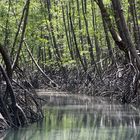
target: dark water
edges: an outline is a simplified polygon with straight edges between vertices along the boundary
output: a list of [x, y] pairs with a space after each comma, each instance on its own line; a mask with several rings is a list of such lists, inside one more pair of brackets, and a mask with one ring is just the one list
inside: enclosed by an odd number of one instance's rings
[[45, 106], [44, 108], [45, 116], [44, 120], [41, 121], [25, 128], [21, 128], [17, 130], [10, 130], [3, 139], [4, 140], [140, 140], [140, 111], [132, 106], [124, 105], [126, 106], [112, 104], [108, 104], [104, 102], [92, 102], [94, 103], [80, 105], [80, 104], [76, 105], [72, 105], [68, 104], [69, 105], [49, 106]]

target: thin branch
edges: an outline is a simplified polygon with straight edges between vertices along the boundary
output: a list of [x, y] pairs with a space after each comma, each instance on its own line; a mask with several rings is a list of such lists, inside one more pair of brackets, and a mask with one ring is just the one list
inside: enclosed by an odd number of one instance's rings
[[36, 66], [45, 78], [46, 78], [53, 84], [58, 88], [59, 86], [51, 79], [47, 76], [38, 64], [34, 58], [30, 50], [29, 49], [29, 48], [26, 42], [24, 40], [24, 43], [29, 54], [32, 60]]

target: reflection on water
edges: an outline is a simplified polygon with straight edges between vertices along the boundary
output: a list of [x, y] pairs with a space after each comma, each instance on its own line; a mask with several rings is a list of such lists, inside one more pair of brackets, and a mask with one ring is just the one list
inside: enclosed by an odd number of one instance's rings
[[70, 105], [51, 107], [45, 107], [44, 111], [46, 115], [45, 119], [28, 127], [19, 129], [20, 130], [13, 130], [9, 131], [4, 139], [5, 140], [140, 140], [140, 112], [131, 106], [112, 105], [102, 104], [94, 104], [92, 105]]

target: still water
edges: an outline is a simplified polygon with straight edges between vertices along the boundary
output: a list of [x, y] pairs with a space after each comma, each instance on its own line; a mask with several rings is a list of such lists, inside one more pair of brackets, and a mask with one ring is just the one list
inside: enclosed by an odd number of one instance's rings
[[41, 121], [37, 123], [35, 123], [30, 126], [16, 130], [11, 130], [7, 133], [3, 139], [4, 140], [140, 140], [140, 113], [139, 109], [134, 108], [136, 107], [126, 105], [108, 104], [106, 102], [98, 101], [100, 102], [84, 103], [84, 102], [76, 104], [69, 103], [64, 105], [48, 105], [44, 106], [44, 108], [45, 118]]

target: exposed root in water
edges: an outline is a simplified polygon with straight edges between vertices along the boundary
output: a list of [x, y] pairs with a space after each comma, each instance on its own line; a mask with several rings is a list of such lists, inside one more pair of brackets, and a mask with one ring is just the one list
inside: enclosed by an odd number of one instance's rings
[[[32, 85], [28, 79], [26, 77], [25, 73], [19, 72], [17, 72], [17, 74], [15, 77], [15, 79], [10, 80], [6, 74], [3, 68], [1, 68], [0, 78], [0, 92], [1, 90], [0, 97], [0, 114], [3, 118], [2, 123], [3, 125], [0, 124], [0, 127], [3, 126], [2, 130], [4, 130], [10, 127], [17, 127], [25, 125], [29, 125], [28, 124], [41, 119], [43, 118], [42, 108], [41, 106], [40, 99], [36, 93]], [[6, 126], [8, 125], [9, 127]]]
[[[41, 106], [41, 99], [36, 93], [35, 89], [41, 88], [52, 89], [52, 88], [56, 91], [65, 91], [69, 93], [78, 94], [84, 94], [92, 96], [104, 97], [108, 97], [112, 101], [116, 100], [121, 103], [125, 104], [126, 103], [135, 104], [135, 105], [139, 103], [140, 98], [139, 94], [140, 90], [139, 86], [139, 74], [135, 68], [131, 63], [129, 64], [118, 63], [118, 64], [111, 65], [107, 67], [103, 70], [98, 71], [93, 67], [88, 68], [86, 72], [80, 67], [75, 66], [70, 68], [68, 67], [64, 67], [56, 69], [56, 67], [49, 67], [44, 70], [43, 74], [39, 71], [21, 70], [20, 68], [16, 70], [16, 74], [12, 80], [10, 87], [15, 96], [16, 103], [14, 107], [12, 106], [11, 97], [8, 93], [6, 89], [7, 89], [7, 82], [5, 82], [4, 78], [1, 74], [1, 82], [0, 86], [2, 92], [0, 97], [1, 103], [0, 112], [2, 112], [2, 115], [6, 121], [8, 125], [16, 127], [24, 125], [38, 120], [43, 117]], [[14, 115], [14, 110], [12, 109], [16, 109], [17, 114], [15, 119]], [[44, 74], [46, 75], [44, 78]]]
[[[135, 69], [132, 64], [123, 64], [121, 63], [117, 65], [111, 65], [100, 73], [100, 75], [96, 72], [94, 68], [90, 68], [87, 72], [84, 72], [82, 68], [77, 67], [71, 68], [63, 68], [63, 71], [60, 69], [47, 68], [46, 73], [50, 78], [58, 84], [60, 88], [59, 89], [54, 86], [55, 90], [59, 90], [72, 92], [76, 94], [84, 94], [92, 96], [96, 96], [109, 97], [111, 101], [112, 100], [116, 100], [123, 104], [127, 103], [131, 103], [135, 104], [138, 103], [139, 99], [139, 74], [137, 74]], [[46, 80], [42, 77], [40, 81], [38, 79], [37, 81], [40, 85], [45, 84]], [[49, 81], [47, 81], [48, 85], [46, 88], [52, 87], [54, 83], [49, 83]], [[42, 75], [38, 74], [37, 74], [39, 78]]]

